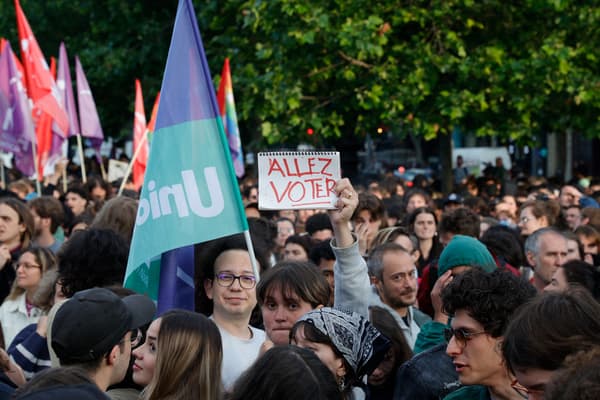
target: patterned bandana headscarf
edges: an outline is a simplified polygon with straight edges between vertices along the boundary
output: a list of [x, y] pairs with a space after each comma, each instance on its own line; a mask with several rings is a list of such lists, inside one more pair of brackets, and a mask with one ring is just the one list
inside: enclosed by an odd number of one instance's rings
[[376, 368], [383, 359], [391, 344], [388, 338], [384, 336], [364, 318], [356, 313], [348, 313], [327, 307], [311, 311], [301, 317], [296, 323], [303, 321], [312, 325], [323, 334], [329, 337], [335, 347], [355, 373], [357, 380], [369, 374]]

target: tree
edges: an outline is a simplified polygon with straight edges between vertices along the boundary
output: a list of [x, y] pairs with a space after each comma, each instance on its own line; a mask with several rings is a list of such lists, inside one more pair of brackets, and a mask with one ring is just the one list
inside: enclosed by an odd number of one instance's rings
[[[74, 56], [79, 55], [94, 95], [105, 135], [117, 138], [131, 136], [135, 77], [141, 80], [146, 98], [146, 108], [151, 109], [155, 94], [160, 88], [177, 5], [176, 0], [147, 0], [139, 2], [124, 2], [116, 0], [93, 1], [87, 0], [58, 0], [48, 1], [22, 0], [20, 2], [48, 62], [51, 56], [57, 57], [60, 42], [64, 40], [70, 58], [71, 72], [74, 77]], [[5, 1], [0, 4], [0, 32], [17, 48], [16, 20], [13, 1]]]
[[381, 123], [391, 126], [403, 123], [425, 139], [440, 138], [446, 182], [450, 181], [450, 133], [455, 129], [525, 142], [544, 132], [571, 129], [590, 135], [597, 135], [599, 125], [598, 38], [599, 7], [566, 1], [527, 0], [517, 5], [495, 0], [480, 2], [467, 0], [423, 1], [307, 1], [282, 0], [264, 1], [228, 2], [222, 7], [199, 7], [207, 26], [204, 33], [210, 60], [225, 50], [231, 55], [241, 120], [260, 133], [267, 143], [289, 143], [299, 140], [306, 127], [312, 127], [323, 137], [339, 137], [372, 131]]
[[[210, 68], [217, 76], [225, 57], [230, 56], [237, 110], [245, 145], [259, 148], [267, 144], [295, 144], [306, 138], [306, 129], [314, 129], [313, 141], [351, 138], [373, 132], [382, 124], [396, 134], [439, 139], [444, 171], [450, 174], [450, 134], [454, 129], [531, 144], [536, 136], [547, 133], [571, 131], [597, 137], [600, 130], [600, 79], [598, 75], [600, 6], [566, 0], [525, 0], [517, 4], [496, 0], [378, 0], [270, 0], [194, 0]], [[149, 109], [153, 94], [160, 88], [177, 4], [177, 0], [141, 0], [136, 2], [75, 0], [44, 2], [24, 0], [20, 1], [46, 56], [57, 54], [59, 41], [65, 40], [71, 57], [79, 53], [94, 93], [105, 132], [113, 136], [129, 136], [131, 132], [135, 77], [141, 78]], [[0, 30], [15, 44], [16, 36], [13, 2], [0, 3]]]

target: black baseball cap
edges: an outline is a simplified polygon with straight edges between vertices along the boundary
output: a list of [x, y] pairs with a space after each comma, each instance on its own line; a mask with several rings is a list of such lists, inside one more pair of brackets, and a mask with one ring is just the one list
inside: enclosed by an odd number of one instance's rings
[[112, 347], [119, 343], [128, 331], [138, 328], [152, 321], [156, 308], [152, 300], [144, 295], [132, 295], [121, 298], [111, 291], [104, 288], [94, 288], [78, 292], [59, 308], [52, 323], [52, 348], [62, 363], [75, 363], [95, 360], [110, 351]]
[[463, 197], [455, 193], [451, 193], [444, 199], [443, 204], [444, 206], [448, 204], [462, 204], [463, 202]]

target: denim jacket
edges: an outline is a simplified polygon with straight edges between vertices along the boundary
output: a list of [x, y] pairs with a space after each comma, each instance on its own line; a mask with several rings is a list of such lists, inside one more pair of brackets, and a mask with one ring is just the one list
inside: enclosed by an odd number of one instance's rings
[[417, 354], [411, 359], [405, 362], [399, 369], [396, 376], [396, 385], [393, 398], [395, 400], [411, 400], [415, 399], [424, 400], [437, 400], [442, 399], [447, 395], [460, 387], [460, 383], [452, 360], [446, 353], [446, 344], [440, 344], [421, 353]]

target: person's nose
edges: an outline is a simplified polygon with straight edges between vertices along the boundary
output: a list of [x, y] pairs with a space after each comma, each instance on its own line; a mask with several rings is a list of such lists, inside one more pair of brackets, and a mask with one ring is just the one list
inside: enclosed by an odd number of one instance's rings
[[229, 289], [233, 291], [240, 291], [242, 290], [240, 278], [238, 277], [237, 279], [236, 277], [230, 286]]
[[278, 322], [283, 322], [287, 320], [287, 313], [283, 307], [278, 307], [276, 311], [275, 312], [275, 320]]
[[462, 350], [462, 349], [458, 344], [456, 339], [453, 335], [449, 340], [446, 350], [446, 352], [450, 357], [454, 357], [459, 354]]

